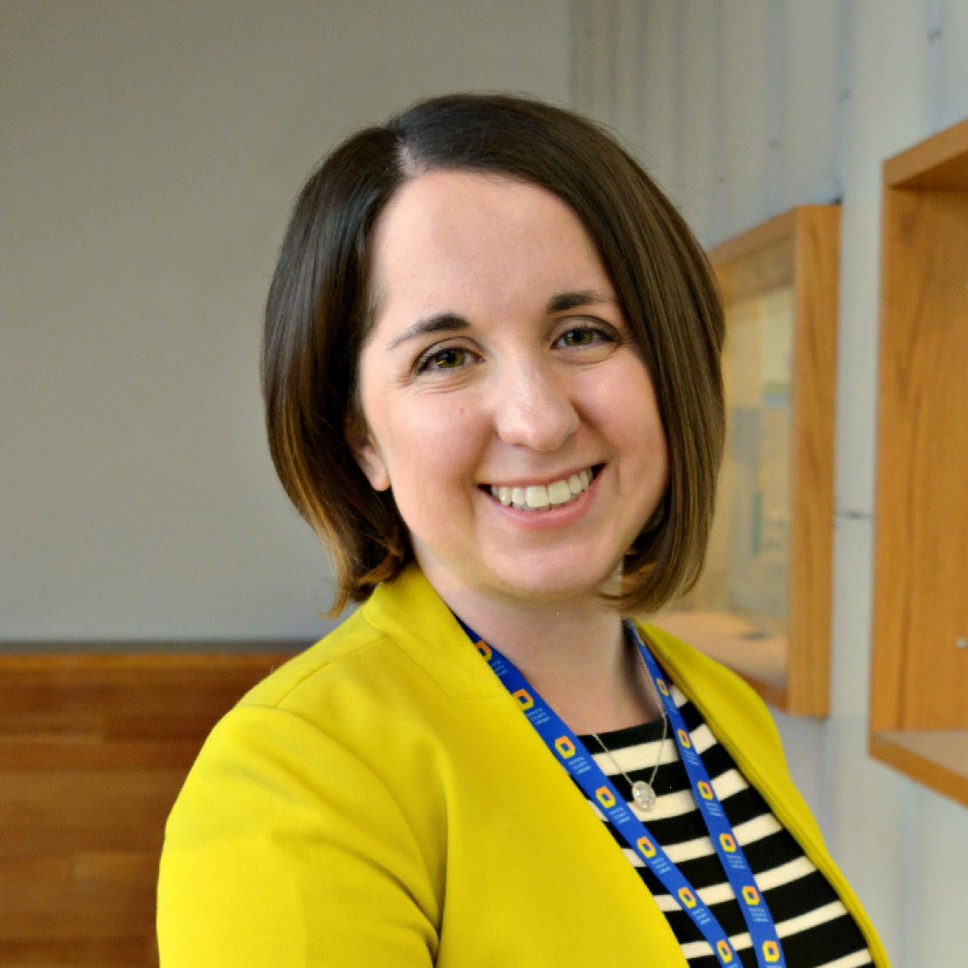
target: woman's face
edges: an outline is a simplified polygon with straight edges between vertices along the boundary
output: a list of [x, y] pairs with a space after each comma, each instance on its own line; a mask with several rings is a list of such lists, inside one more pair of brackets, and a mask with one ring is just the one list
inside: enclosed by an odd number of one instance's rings
[[416, 559], [435, 588], [458, 612], [463, 598], [531, 604], [573, 602], [614, 585], [623, 556], [664, 494], [669, 470], [666, 443], [651, 383], [595, 249], [575, 214], [556, 196], [536, 186], [500, 176], [457, 171], [432, 171], [404, 184], [382, 213], [373, 237], [373, 323], [358, 364], [363, 423], [351, 436], [357, 459], [374, 489], [390, 489], [410, 533]]

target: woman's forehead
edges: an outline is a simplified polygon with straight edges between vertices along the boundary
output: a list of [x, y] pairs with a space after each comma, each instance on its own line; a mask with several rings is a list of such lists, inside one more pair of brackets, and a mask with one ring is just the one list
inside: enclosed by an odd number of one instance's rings
[[432, 171], [405, 184], [388, 204], [377, 222], [372, 242], [371, 289], [375, 308], [406, 295], [422, 299], [444, 298], [491, 299], [510, 298], [527, 290], [529, 297], [547, 300], [558, 291], [596, 290], [611, 296], [611, 286], [595, 247], [575, 212], [558, 196], [534, 184], [498, 175], [461, 171]]

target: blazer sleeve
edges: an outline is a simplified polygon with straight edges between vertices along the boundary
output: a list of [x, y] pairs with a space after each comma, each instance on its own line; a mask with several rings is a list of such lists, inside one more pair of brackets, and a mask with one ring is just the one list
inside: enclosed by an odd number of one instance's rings
[[248, 705], [232, 710], [213, 731], [192, 769], [168, 821], [159, 877], [158, 936], [161, 968], [260, 968], [272, 964], [293, 968], [334, 964], [351, 968], [382, 964], [418, 968], [434, 964], [440, 915], [434, 880], [416, 836], [393, 792], [362, 761], [315, 724], [284, 708]]

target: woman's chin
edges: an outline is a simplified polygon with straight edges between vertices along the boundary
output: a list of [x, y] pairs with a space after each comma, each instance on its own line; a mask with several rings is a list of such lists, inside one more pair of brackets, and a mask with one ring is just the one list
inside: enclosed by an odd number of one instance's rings
[[564, 568], [552, 565], [544, 568], [522, 568], [508, 569], [493, 575], [491, 582], [482, 582], [477, 589], [485, 597], [492, 597], [510, 604], [517, 602], [530, 608], [543, 605], [560, 610], [571, 610], [585, 603], [601, 603], [603, 593], [612, 593], [618, 591], [620, 584], [620, 572], [613, 569], [603, 572], [597, 572]]

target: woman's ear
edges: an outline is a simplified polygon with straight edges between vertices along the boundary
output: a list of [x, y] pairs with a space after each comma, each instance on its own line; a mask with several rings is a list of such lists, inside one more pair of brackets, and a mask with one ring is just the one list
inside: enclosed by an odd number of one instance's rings
[[371, 435], [362, 416], [353, 414], [347, 419], [346, 436], [355, 460], [375, 491], [384, 491], [390, 489], [390, 478], [380, 450]]

